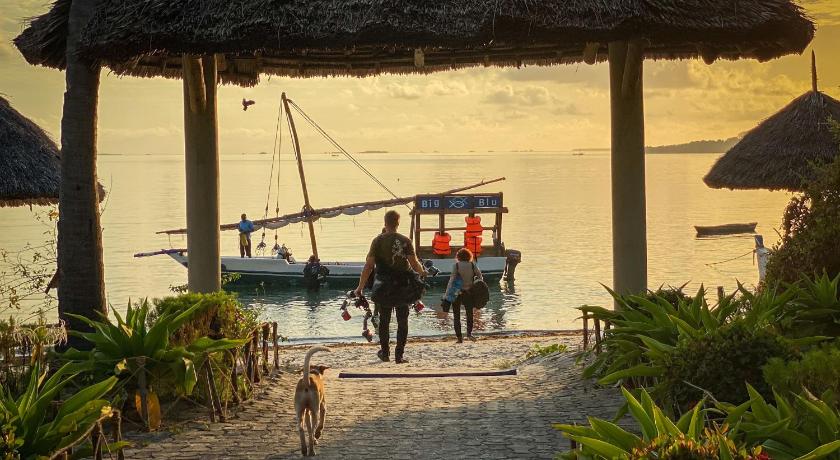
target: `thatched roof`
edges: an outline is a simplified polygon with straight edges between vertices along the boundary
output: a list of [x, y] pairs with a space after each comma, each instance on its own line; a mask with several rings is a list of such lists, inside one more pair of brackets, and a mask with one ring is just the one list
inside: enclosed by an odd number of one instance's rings
[[[0, 96], [0, 207], [17, 206], [49, 205], [58, 203], [60, 184], [60, 154], [57, 146], [44, 130], [13, 108], [6, 99]], [[105, 197], [105, 189], [98, 183], [100, 200]]]
[[[473, 66], [551, 65], [606, 60], [607, 43], [616, 40], [640, 40], [645, 46], [645, 57], [656, 59], [702, 58], [710, 63], [716, 59], [754, 58], [762, 61], [802, 51], [813, 37], [814, 25], [792, 0], [496, 0], [165, 0], [101, 0], [98, 11], [83, 32], [86, 54], [99, 59], [118, 74], [180, 78], [181, 54], [224, 53], [219, 74], [223, 82], [244, 85], [255, 85], [261, 74], [303, 77], [335, 75], [363, 76], [382, 73], [424, 73]], [[30, 63], [63, 69], [68, 0], [57, 0], [50, 11], [34, 20], [14, 42]]]
[[746, 134], [743, 139], [718, 160], [703, 180], [712, 188], [789, 190], [794, 191], [801, 190], [803, 181], [814, 176], [814, 165], [824, 164], [833, 160], [840, 152], [840, 147], [829, 128], [829, 116], [840, 121], [840, 101], [816, 90], [812, 90], [797, 98], [777, 113], [768, 118]]
[[41, 205], [54, 204], [58, 202], [60, 178], [60, 167], [59, 152], [57, 146], [41, 128], [13, 108], [6, 99], [0, 97], [0, 207], [8, 206]]

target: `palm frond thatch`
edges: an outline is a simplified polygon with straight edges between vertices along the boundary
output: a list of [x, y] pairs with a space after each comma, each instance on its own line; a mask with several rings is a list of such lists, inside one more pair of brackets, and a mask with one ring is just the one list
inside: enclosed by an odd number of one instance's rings
[[797, 98], [781, 110], [764, 121], [745, 135], [742, 139], [717, 161], [703, 180], [707, 185], [714, 188], [787, 190], [797, 191], [802, 189], [803, 181], [813, 177], [814, 166], [831, 162], [840, 152], [840, 147], [829, 128], [829, 117], [840, 120], [840, 101], [814, 89]]
[[0, 97], [0, 207], [15, 206], [49, 205], [57, 203], [59, 195], [60, 175], [60, 164], [58, 147], [40, 127], [13, 108], [6, 99]]
[[[473, 66], [555, 65], [606, 59], [607, 43], [616, 40], [641, 40], [645, 45], [645, 57], [655, 59], [702, 58], [708, 62], [718, 59], [754, 58], [762, 61], [803, 50], [814, 36], [814, 25], [792, 0], [540, 0], [441, 0], [437, 1], [415, 0], [101, 0], [98, 11], [83, 33], [87, 56], [100, 59], [118, 74], [180, 78], [181, 54], [223, 53], [219, 76], [222, 82], [243, 85], [256, 85], [260, 74], [306, 77], [340, 75], [364, 76], [383, 73], [427, 73]], [[33, 20], [14, 42], [30, 63], [62, 69], [68, 0], [56, 0], [50, 12]]]
[[[0, 97], [0, 207], [53, 205], [58, 203], [61, 177], [60, 151], [57, 145], [43, 129], [13, 108], [5, 98]], [[105, 198], [105, 188], [97, 182], [100, 201]]]

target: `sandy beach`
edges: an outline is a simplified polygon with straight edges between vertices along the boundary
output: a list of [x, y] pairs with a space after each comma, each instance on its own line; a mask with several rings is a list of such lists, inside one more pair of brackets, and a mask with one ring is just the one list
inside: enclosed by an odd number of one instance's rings
[[[324, 344], [332, 351], [328, 353], [319, 353], [313, 359], [313, 363], [328, 365], [333, 370], [332, 375], [336, 376], [338, 372], [350, 370], [368, 372], [421, 372], [431, 370], [494, 370], [508, 368], [524, 359], [527, 352], [535, 346], [544, 347], [559, 343], [565, 345], [569, 351], [579, 351], [581, 342], [580, 331], [558, 331], [521, 334], [494, 335], [479, 335], [474, 343], [468, 340], [461, 344], [457, 344], [454, 337], [409, 337], [405, 353], [408, 363], [398, 365], [393, 362], [381, 362], [376, 355], [379, 346], [377, 342], [371, 343]], [[312, 344], [280, 347], [281, 362], [289, 369], [300, 369], [306, 351]], [[393, 348], [395, 344], [392, 337], [391, 352], [393, 358]]]

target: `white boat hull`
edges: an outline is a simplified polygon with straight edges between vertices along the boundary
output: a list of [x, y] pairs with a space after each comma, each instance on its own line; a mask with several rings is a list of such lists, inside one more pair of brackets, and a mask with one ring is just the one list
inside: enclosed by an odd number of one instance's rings
[[[221, 260], [222, 274], [239, 274], [242, 281], [272, 280], [283, 281], [293, 284], [302, 283], [305, 262], [297, 262], [291, 263], [283, 258], [265, 257], [259, 257], [247, 258], [223, 256]], [[327, 283], [354, 283], [358, 281], [364, 265], [363, 261], [353, 262], [325, 262], [320, 263], [329, 269], [329, 273], [326, 278]], [[503, 275], [507, 261], [506, 257], [497, 257], [490, 256], [479, 258], [476, 262], [485, 278], [499, 278]], [[440, 272], [428, 280], [434, 283], [447, 282], [454, 264], [454, 259], [430, 259], [435, 268]], [[188, 254], [171, 251], [168, 255], [185, 267], [188, 265]]]

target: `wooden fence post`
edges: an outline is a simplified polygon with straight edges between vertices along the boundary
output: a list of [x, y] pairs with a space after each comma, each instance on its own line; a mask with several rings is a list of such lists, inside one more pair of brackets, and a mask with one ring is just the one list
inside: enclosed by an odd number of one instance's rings
[[268, 344], [270, 329], [270, 324], [266, 322], [262, 326], [262, 365], [263, 373], [267, 375], [269, 374], [269, 361]]
[[276, 372], [279, 368], [279, 347], [277, 329], [278, 331], [278, 324], [276, 321], [272, 323], [272, 333], [273, 351], [274, 369]]
[[596, 354], [600, 354], [601, 350], [601, 335], [600, 320], [596, 318], [594, 321], [595, 339], [595, 348]]
[[252, 360], [251, 369], [253, 374], [251, 379], [253, 383], [259, 383], [261, 379], [259, 365], [260, 352], [259, 349], [259, 329], [255, 329], [253, 333], [251, 347], [251, 362]]
[[[113, 439], [114, 443], [120, 443], [122, 440], [121, 424], [122, 422], [121, 412], [118, 410], [114, 410], [112, 418], [113, 428]], [[124, 460], [125, 456], [123, 448], [118, 448], [117, 455], [117, 460]]]
[[231, 390], [233, 394], [233, 401], [238, 404], [241, 401], [239, 396], [238, 379], [237, 364], [238, 350], [234, 349], [229, 352], [229, 356], [232, 364], [231, 367]]
[[94, 460], [103, 460], [102, 449], [102, 445], [103, 437], [102, 428], [98, 421], [94, 426], [91, 432], [91, 437], [92, 451]]
[[583, 351], [587, 350], [589, 341], [589, 335], [588, 324], [589, 314], [586, 312], [584, 312], [583, 317]]

